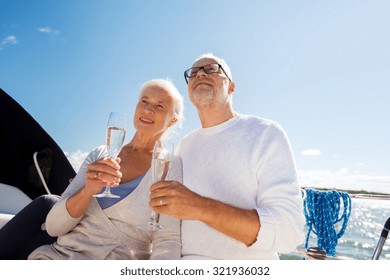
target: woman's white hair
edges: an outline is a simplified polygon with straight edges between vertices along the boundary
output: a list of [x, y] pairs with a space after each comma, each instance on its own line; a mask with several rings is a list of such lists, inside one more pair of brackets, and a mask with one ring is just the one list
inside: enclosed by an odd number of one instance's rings
[[174, 117], [176, 120], [175, 124], [171, 127], [181, 127], [184, 118], [183, 114], [184, 108], [184, 104], [183, 97], [180, 93], [176, 86], [175, 86], [171, 80], [167, 79], [166, 79], [156, 78], [158, 79], [153, 79], [146, 82], [142, 85], [139, 91], [139, 97], [143, 94], [145, 90], [151, 87], [156, 87], [161, 88], [169, 92], [173, 99], [173, 109]]

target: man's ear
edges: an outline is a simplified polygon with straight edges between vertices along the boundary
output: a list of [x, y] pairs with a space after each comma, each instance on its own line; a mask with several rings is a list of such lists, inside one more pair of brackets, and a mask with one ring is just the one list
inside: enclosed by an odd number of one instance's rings
[[235, 84], [232, 80], [232, 83], [231, 81], [229, 85], [228, 92], [229, 94], [233, 94], [235, 91]]

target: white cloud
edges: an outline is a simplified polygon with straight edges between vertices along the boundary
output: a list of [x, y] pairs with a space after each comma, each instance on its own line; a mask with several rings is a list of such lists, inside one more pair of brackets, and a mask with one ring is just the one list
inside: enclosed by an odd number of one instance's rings
[[390, 194], [390, 176], [386, 175], [370, 174], [362, 174], [357, 171], [351, 172], [346, 168], [342, 168], [336, 171], [326, 170], [298, 170], [298, 174], [300, 185], [307, 187], [330, 188], [349, 190], [381, 192]]
[[307, 150], [303, 150], [301, 153], [302, 155], [309, 156], [318, 156], [322, 154], [322, 152], [320, 150], [316, 149], [305, 149]]
[[52, 29], [52, 28], [47, 26], [47, 27], [38, 28], [37, 30], [42, 33], [52, 34], [55, 35], [59, 35], [60, 33], [60, 31], [58, 30]]
[[341, 175], [339, 176], [348, 175], [348, 168], [340, 168], [337, 172], [337, 174]]
[[3, 39], [1, 43], [0, 44], [0, 50], [2, 50], [5, 45], [12, 44], [17, 44], [18, 42], [17, 38], [15, 37], [17, 36], [11, 35]]
[[87, 152], [83, 152], [79, 150], [75, 152], [64, 152], [64, 153], [70, 162], [72, 166], [75, 169], [76, 173], [79, 169], [82, 163], [88, 154]]

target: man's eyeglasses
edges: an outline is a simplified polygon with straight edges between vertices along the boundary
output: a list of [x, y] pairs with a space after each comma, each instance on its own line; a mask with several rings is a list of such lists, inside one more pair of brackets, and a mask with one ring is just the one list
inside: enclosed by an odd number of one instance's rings
[[219, 72], [220, 68], [222, 70], [225, 75], [229, 80], [231, 83], [231, 80], [221, 65], [216, 63], [212, 63], [214, 64], [209, 64], [199, 67], [194, 67], [190, 68], [185, 71], [184, 70], [184, 75], [187, 85], [188, 83], [190, 78], [192, 78], [196, 76], [199, 71], [203, 69], [203, 71], [207, 74], [211, 74]]

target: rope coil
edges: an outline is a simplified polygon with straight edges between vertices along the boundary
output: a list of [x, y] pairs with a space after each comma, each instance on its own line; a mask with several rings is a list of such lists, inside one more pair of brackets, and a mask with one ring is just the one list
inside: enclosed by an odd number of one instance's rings
[[[306, 219], [306, 223], [308, 227], [308, 231], [306, 239], [305, 247], [307, 250], [311, 231], [318, 237], [317, 245], [319, 249], [325, 250], [329, 256], [334, 256], [336, 252], [336, 247], [338, 243], [338, 240], [345, 232], [351, 212], [352, 205], [351, 204], [351, 199], [348, 193], [334, 190], [324, 191], [314, 190], [309, 188], [304, 190], [304, 214]], [[340, 222], [343, 222], [338, 233], [336, 233], [335, 225]], [[340, 213], [341, 207], [343, 209], [341, 215]]]

